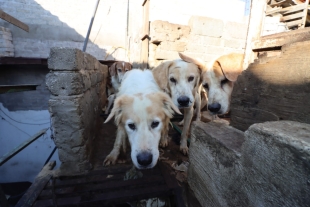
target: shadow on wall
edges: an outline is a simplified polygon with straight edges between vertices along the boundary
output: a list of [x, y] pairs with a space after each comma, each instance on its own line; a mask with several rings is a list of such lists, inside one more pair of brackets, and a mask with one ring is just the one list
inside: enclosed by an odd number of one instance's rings
[[234, 127], [244, 131], [247, 130], [250, 125], [267, 121], [288, 120], [296, 121], [310, 124], [310, 109], [307, 104], [310, 102], [310, 79], [309, 66], [310, 62], [308, 57], [308, 53], [300, 53], [300, 51], [306, 51], [310, 46], [310, 41], [304, 41], [282, 46], [282, 51], [278, 56], [272, 57], [261, 57], [240, 75], [232, 92], [231, 113], [231, 125]]

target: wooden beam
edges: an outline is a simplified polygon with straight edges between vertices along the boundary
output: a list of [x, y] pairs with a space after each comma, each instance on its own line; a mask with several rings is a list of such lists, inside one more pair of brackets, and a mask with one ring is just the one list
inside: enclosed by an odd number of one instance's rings
[[[148, 51], [149, 45], [149, 38], [141, 38], [143, 39], [141, 45], [141, 57], [140, 55], [141, 68], [143, 68], [143, 69], [148, 67], [148, 55], [149, 49]], [[143, 4], [143, 31], [144, 37], [147, 37], [149, 34], [149, 0], [146, 0]]]
[[29, 28], [27, 24], [26, 26], [26, 24], [22, 22], [10, 15], [6, 13], [2, 10], [0, 10], [0, 18], [20, 28], [24, 30], [25, 31], [29, 32]]
[[34, 135], [27, 140], [25, 141], [17, 147], [0, 158], [0, 166], [1, 166], [14, 156], [30, 144], [44, 134], [48, 129], [49, 128], [45, 128]]

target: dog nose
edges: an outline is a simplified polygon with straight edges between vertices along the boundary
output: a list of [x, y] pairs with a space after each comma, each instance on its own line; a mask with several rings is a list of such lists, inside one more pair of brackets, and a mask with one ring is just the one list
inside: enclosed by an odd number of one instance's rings
[[186, 96], [180, 96], [177, 100], [181, 107], [182, 106], [188, 106], [189, 104], [190, 99]]
[[143, 153], [139, 153], [137, 156], [137, 160], [139, 164], [146, 167], [147, 166], [151, 164], [152, 162], [152, 157], [153, 157], [151, 153], [147, 152], [141, 152]]
[[217, 103], [213, 103], [209, 105], [208, 106], [208, 110], [215, 113], [219, 111], [221, 107], [221, 104]]

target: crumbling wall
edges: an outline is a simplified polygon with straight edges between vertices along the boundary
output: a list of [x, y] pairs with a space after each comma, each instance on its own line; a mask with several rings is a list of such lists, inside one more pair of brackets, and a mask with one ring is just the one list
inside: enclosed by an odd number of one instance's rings
[[92, 167], [90, 161], [92, 150], [93, 142], [99, 130], [95, 130], [100, 121], [100, 116], [101, 110], [106, 99], [106, 82], [108, 71], [107, 66], [101, 64], [92, 56], [77, 49], [67, 48], [52, 48], [50, 54], [48, 61], [48, 66], [50, 70], [46, 77], [46, 83], [52, 95], [49, 101], [49, 109], [51, 116], [52, 128], [52, 132], [59, 154], [59, 158], [62, 163], [60, 169], [61, 173], [66, 174], [77, 174], [82, 173], [88, 170]]
[[309, 206], [310, 200], [309, 194], [310, 190], [309, 179], [310, 181], [310, 125], [302, 123], [290, 121], [276, 121], [257, 124], [252, 125], [245, 133], [223, 123], [210, 123], [194, 122], [191, 128], [191, 144], [189, 150], [189, 157], [190, 163], [188, 179], [189, 184], [202, 206], [245, 206]]
[[4, 27], [0, 27], [0, 57], [13, 57], [14, 55], [14, 46], [12, 42], [12, 34], [10, 29]]
[[178, 52], [182, 52], [193, 57], [201, 59], [205, 61], [210, 61], [220, 55], [226, 54], [231, 52], [244, 53], [247, 31], [247, 24], [245, 23], [225, 21], [220, 19], [216, 19], [208, 17], [192, 16], [189, 21], [188, 25], [180, 25], [158, 20], [151, 22], [150, 27], [149, 63], [151, 68], [157, 66], [162, 60], [179, 59]]

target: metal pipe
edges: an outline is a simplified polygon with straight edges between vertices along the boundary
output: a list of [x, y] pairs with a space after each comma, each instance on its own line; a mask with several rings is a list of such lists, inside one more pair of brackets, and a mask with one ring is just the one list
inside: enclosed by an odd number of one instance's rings
[[93, 15], [91, 19], [90, 23], [86, 37], [84, 41], [83, 52], [87, 51], [86, 50], [87, 45], [89, 37], [92, 27], [92, 26], [96, 13], [100, 0], [97, 0], [97, 2], [94, 10]]

